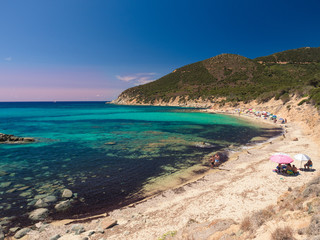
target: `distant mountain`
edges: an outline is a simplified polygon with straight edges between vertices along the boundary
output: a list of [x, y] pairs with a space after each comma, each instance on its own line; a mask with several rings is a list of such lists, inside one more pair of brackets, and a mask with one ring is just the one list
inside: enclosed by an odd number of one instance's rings
[[274, 97], [277, 99], [282, 99], [284, 103], [289, 100], [291, 95], [295, 94], [300, 96], [309, 95], [309, 100], [316, 105], [320, 105], [320, 48], [311, 48], [307, 47], [276, 53], [269, 56], [256, 58], [252, 60], [242, 56], [231, 54], [224, 54], [181, 67], [153, 82], [128, 89], [121, 93], [115, 103], [153, 104], [156, 102], [172, 102], [177, 98], [181, 103], [191, 100], [198, 99], [225, 102], [232, 102], [257, 100], [261, 102], [267, 101]]

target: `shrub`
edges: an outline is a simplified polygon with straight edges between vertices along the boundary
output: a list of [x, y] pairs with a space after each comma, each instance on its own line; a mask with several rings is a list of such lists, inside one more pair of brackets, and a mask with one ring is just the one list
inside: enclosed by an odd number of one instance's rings
[[271, 238], [273, 240], [294, 240], [295, 238], [293, 236], [293, 232], [292, 228], [287, 226], [288, 227], [282, 227], [284, 228], [279, 227], [272, 233]]
[[280, 98], [283, 103], [284, 104], [288, 102], [289, 100], [290, 102], [290, 97], [288, 93], [284, 93], [286, 94], [283, 94]]
[[270, 209], [266, 208], [268, 209], [264, 209], [257, 212], [252, 215], [251, 220], [250, 220], [252, 225], [256, 227], [260, 227], [261, 226], [267, 221], [271, 218], [274, 213], [274, 211]]
[[313, 89], [310, 93], [310, 97], [311, 103], [315, 105], [316, 106], [320, 106], [320, 88], [315, 88], [317, 89]]
[[305, 99], [301, 100], [298, 104], [298, 106], [302, 106], [301, 105], [308, 102], [308, 99]]
[[245, 217], [241, 223], [240, 228], [241, 230], [245, 232], [251, 230], [252, 226], [250, 219], [250, 217], [246, 216], [248, 217]]

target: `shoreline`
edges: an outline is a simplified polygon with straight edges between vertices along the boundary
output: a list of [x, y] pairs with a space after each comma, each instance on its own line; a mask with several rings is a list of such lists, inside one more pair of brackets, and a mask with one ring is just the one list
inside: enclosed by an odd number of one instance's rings
[[[95, 240], [105, 236], [109, 239], [157, 239], [168, 232], [177, 231], [187, 225], [189, 221], [205, 222], [228, 218], [239, 221], [249, 213], [275, 203], [278, 197], [290, 187], [297, 187], [301, 186], [318, 174], [315, 172], [303, 173], [296, 178], [287, 178], [280, 177], [271, 171], [276, 165], [268, 160], [271, 151], [284, 152], [291, 154], [300, 151], [305, 151], [313, 158], [315, 167], [319, 166], [318, 144], [310, 139], [316, 138], [311, 131], [297, 121], [288, 120], [286, 138], [279, 136], [275, 138], [271, 142], [266, 142], [245, 148], [240, 152], [232, 153], [229, 161], [222, 164], [224, 169], [218, 169], [213, 172], [209, 172], [195, 180], [156, 195], [119, 209], [115, 209], [99, 219], [84, 223], [85, 229], [93, 229], [101, 225], [104, 219], [112, 219], [117, 220], [118, 225], [102, 234], [95, 234], [91, 239]], [[66, 225], [61, 221], [50, 223], [50, 227], [43, 232], [32, 231], [27, 239], [37, 239], [32, 237], [40, 237], [39, 239], [50, 239], [54, 233], [65, 233], [66, 229], [70, 229], [70, 225]], [[259, 120], [248, 116], [240, 116], [256, 122]], [[291, 140], [298, 137], [298, 141]]]
[[[161, 194], [166, 191], [171, 190], [175, 190], [189, 184], [197, 181], [209, 174], [211, 174], [226, 169], [218, 168], [210, 168], [209, 160], [209, 156], [214, 154], [217, 152], [223, 153], [229, 155], [226, 162], [233, 161], [238, 154], [258, 145], [266, 143], [271, 139], [279, 137], [282, 133], [278, 133], [270, 138], [265, 138], [259, 141], [254, 140], [242, 145], [235, 147], [230, 146], [219, 150], [208, 153], [203, 158], [199, 159], [199, 163], [190, 167], [178, 171], [169, 175], [157, 177], [153, 179], [152, 183], [148, 183], [142, 186], [142, 189], [138, 192], [132, 195], [129, 199], [125, 199], [119, 204], [111, 206], [102, 207], [102, 210], [96, 210], [93, 212], [89, 212], [81, 214], [77, 217], [68, 217], [68, 214], [60, 214], [59, 218], [50, 220], [53, 223], [63, 221], [71, 222], [86, 221], [86, 219], [91, 219], [109, 212], [129, 207], [129, 208], [146, 201]], [[241, 116], [223, 113], [216, 113], [219, 114], [228, 115], [250, 123], [259, 128], [266, 127], [266, 125], [270, 131], [274, 130], [283, 129], [280, 125], [276, 125], [264, 121], [258, 122], [247, 116]], [[202, 109], [197, 109], [196, 112], [203, 112]], [[259, 138], [262, 136], [257, 136], [255, 138]], [[198, 151], [202, 151], [200, 147]], [[213, 114], [209, 112], [206, 114]], [[221, 165], [225, 163], [224, 161]]]

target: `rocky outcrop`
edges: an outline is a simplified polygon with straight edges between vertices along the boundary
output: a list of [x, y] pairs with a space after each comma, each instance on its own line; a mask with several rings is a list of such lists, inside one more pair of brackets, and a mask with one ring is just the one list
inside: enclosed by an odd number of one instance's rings
[[0, 143], [26, 143], [35, 142], [35, 139], [30, 137], [19, 137], [12, 135], [0, 133]]

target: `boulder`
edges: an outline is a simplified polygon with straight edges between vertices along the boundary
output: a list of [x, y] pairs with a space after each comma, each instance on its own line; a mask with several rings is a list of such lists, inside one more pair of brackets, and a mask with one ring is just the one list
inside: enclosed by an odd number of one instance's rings
[[23, 237], [29, 232], [32, 230], [29, 228], [24, 228], [22, 229], [17, 232], [16, 233], [14, 236], [16, 239], [19, 239]]
[[84, 232], [85, 232], [85, 230], [83, 226], [84, 225], [79, 224], [75, 224], [71, 226], [71, 230], [70, 231], [75, 233], [73, 234], [79, 235]]
[[12, 142], [17, 143], [34, 142], [35, 142], [35, 139], [30, 137], [19, 137], [12, 135], [0, 133], [0, 142], [3, 143], [8, 143]]
[[65, 200], [67, 201], [63, 201], [59, 203], [56, 205], [55, 206], [56, 211], [62, 212], [60, 211], [65, 211], [71, 207], [71, 201], [69, 200]]
[[4, 240], [4, 234], [2, 230], [0, 228], [0, 240]]
[[63, 193], [62, 194], [62, 198], [71, 198], [73, 194], [71, 190], [67, 189], [64, 189]]
[[49, 210], [45, 208], [40, 208], [38, 209], [37, 209], [33, 211], [29, 214], [29, 218], [32, 220], [36, 221], [40, 220], [44, 220], [48, 215], [49, 214]]
[[35, 204], [34, 206], [37, 208], [44, 208], [49, 206], [43, 199], [39, 199]]

